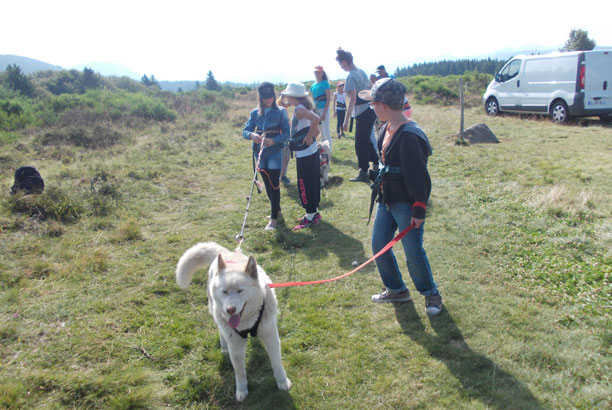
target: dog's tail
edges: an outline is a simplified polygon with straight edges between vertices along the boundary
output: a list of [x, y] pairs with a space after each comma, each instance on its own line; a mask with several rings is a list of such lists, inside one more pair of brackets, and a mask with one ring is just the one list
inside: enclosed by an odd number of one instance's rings
[[210, 265], [220, 253], [228, 252], [227, 249], [213, 242], [206, 242], [204, 243], [198, 243], [186, 251], [179, 260], [176, 270], [176, 280], [179, 287], [184, 288], [188, 287], [192, 279], [193, 273], [199, 269]]

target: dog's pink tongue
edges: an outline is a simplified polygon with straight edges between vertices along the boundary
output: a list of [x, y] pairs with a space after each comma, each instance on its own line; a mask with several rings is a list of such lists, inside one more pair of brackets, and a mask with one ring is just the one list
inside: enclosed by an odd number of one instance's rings
[[240, 322], [240, 315], [238, 314], [234, 314], [236, 315], [232, 315], [229, 320], [228, 323], [232, 328], [237, 328]]

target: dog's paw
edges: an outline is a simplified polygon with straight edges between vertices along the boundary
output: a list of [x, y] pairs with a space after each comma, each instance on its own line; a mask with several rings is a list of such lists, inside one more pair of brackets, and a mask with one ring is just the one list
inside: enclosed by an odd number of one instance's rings
[[279, 390], [288, 391], [289, 391], [292, 386], [292, 382], [287, 378], [282, 382], [277, 382], [277, 386]]
[[236, 400], [240, 402], [244, 401], [248, 395], [248, 390], [246, 389], [242, 390], [237, 390], [236, 393]]

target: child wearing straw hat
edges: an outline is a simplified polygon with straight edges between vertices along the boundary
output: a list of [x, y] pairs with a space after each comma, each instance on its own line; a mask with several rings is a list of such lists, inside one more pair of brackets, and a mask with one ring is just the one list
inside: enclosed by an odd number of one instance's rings
[[314, 103], [302, 83], [297, 82], [288, 84], [285, 90], [280, 93], [288, 103], [295, 107], [291, 125], [290, 135], [292, 140], [296, 140], [298, 136], [303, 135], [303, 141], [296, 143], [293, 149], [296, 159], [298, 195], [306, 213], [299, 223], [292, 229], [295, 231], [314, 226], [320, 222], [321, 216], [318, 211], [318, 207], [320, 200], [319, 154], [316, 139], [319, 133], [319, 127], [320, 117], [313, 111]]

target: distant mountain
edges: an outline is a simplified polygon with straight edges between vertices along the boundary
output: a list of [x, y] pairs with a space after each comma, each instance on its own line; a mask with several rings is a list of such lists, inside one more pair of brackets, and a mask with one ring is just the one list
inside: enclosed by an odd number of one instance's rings
[[[13, 55], [0, 55], [0, 71], [4, 71], [8, 65], [15, 64], [19, 66], [24, 74], [30, 74], [38, 71], [49, 70], [64, 70], [66, 68], [26, 57]], [[87, 67], [104, 76], [116, 76], [120, 77], [125, 76], [139, 81], [143, 76], [131, 70], [127, 67], [121, 64], [109, 62], [90, 62], [71, 67], [71, 69], [76, 69], [80, 71]]]
[[0, 55], [0, 71], [4, 71], [7, 66], [15, 64], [20, 67], [24, 74], [30, 74], [38, 71], [49, 70], [63, 70], [64, 68], [60, 66], [50, 64], [31, 58], [13, 55]]
[[109, 62], [90, 62], [71, 67], [80, 71], [87, 67], [100, 74], [103, 76], [114, 76], [121, 77], [126, 76], [130, 78], [135, 80], [140, 81], [144, 73], [138, 74], [122, 64]]
[[196, 88], [198, 82], [201, 86], [205, 84], [205, 80], [202, 81], [159, 81], [159, 85], [162, 90], [165, 91], [178, 92], [179, 90], [187, 92], [192, 90]]

